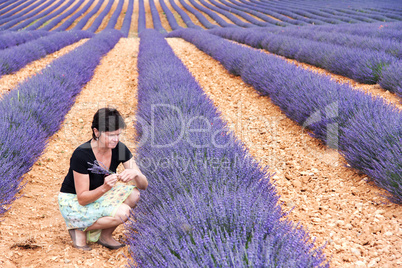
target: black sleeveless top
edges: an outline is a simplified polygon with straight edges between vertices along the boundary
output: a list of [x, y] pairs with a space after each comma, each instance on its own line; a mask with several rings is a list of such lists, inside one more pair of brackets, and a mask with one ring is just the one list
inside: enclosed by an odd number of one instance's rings
[[[72, 155], [70, 159], [70, 167], [68, 173], [63, 182], [60, 191], [65, 193], [69, 193], [76, 194], [75, 186], [74, 182], [73, 171], [83, 174], [89, 174], [90, 182], [90, 186], [89, 190], [95, 189], [104, 184], [104, 174], [95, 174], [87, 169], [92, 167], [89, 163], [93, 164], [96, 159], [91, 147], [90, 140], [76, 148]], [[116, 147], [112, 149], [112, 156], [110, 168], [111, 171], [115, 172], [119, 164], [127, 161], [131, 159], [132, 155], [128, 148], [121, 142], [119, 142]]]

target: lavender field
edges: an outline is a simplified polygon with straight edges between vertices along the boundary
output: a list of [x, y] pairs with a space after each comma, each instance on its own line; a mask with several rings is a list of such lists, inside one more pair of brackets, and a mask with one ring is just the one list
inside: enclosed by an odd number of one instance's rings
[[[0, 267], [149, 267], [400, 267], [402, 263], [402, 6], [400, 1], [246, 0], [20, 0], [0, 0], [0, 209]], [[149, 188], [141, 193], [141, 200], [126, 224], [116, 231], [116, 237], [129, 246], [116, 251], [109, 251], [95, 245], [90, 253], [83, 253], [73, 248], [57, 205], [57, 195], [73, 149], [90, 138], [90, 120], [96, 109], [107, 106], [115, 107], [122, 111], [128, 126], [122, 139], [135, 154], [137, 163], [149, 181]]]

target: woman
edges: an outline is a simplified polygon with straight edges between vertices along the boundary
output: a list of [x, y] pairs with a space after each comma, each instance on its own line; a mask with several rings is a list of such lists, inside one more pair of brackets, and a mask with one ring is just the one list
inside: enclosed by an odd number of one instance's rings
[[[123, 143], [119, 141], [119, 137], [125, 127], [124, 119], [116, 109], [108, 108], [103, 108], [98, 110], [94, 116], [91, 128], [93, 138], [80, 146], [74, 151], [70, 161], [70, 167], [67, 175], [64, 180], [58, 197], [60, 210], [66, 222], [74, 247], [85, 250], [92, 250], [87, 244], [87, 240], [98, 243], [110, 249], [115, 249], [125, 246], [113, 238], [112, 234], [116, 227], [127, 220], [131, 209], [135, 207], [140, 197], [139, 189], [145, 190], [148, 185], [147, 179], [141, 172], [136, 164], [130, 151]], [[125, 169], [121, 174], [116, 174], [116, 168], [121, 162]], [[124, 182], [131, 182], [135, 185], [115, 184], [119, 181]]]

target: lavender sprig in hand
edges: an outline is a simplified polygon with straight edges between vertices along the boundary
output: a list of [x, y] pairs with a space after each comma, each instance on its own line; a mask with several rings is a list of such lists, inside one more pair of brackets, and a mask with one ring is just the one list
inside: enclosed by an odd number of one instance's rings
[[99, 174], [108, 176], [109, 175], [114, 174], [114, 172], [109, 170], [100, 162], [96, 160], [92, 163], [88, 162], [89, 165], [93, 167], [89, 168], [88, 169], [88, 170], [95, 174]]

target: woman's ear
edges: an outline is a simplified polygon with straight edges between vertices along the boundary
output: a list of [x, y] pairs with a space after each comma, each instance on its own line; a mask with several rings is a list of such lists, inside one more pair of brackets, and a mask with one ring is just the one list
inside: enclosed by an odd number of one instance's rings
[[100, 136], [100, 131], [98, 129], [94, 128], [93, 127], [93, 131], [95, 136], [95, 140], [98, 140]]

